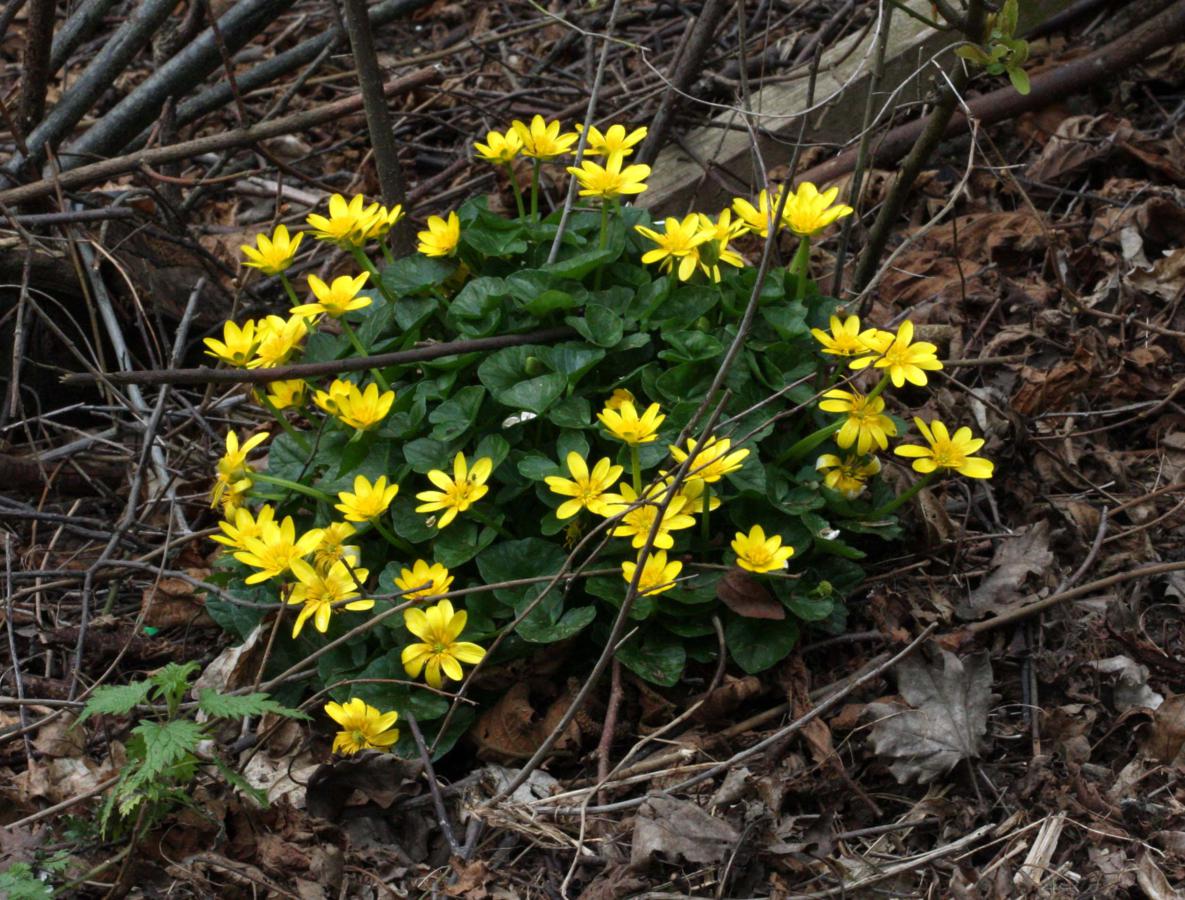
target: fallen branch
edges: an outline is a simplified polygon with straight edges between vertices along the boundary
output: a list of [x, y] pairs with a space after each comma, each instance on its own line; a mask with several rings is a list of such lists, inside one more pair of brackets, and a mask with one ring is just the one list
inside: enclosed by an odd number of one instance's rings
[[[0, 205], [15, 205], [53, 194], [57, 189], [70, 190], [133, 171], [144, 165], [153, 166], [186, 159], [197, 155], [250, 145], [263, 140], [297, 132], [338, 119], [362, 109], [361, 95], [354, 95], [270, 122], [207, 136], [162, 147], [139, 151], [64, 172], [56, 178], [48, 178], [0, 192]], [[439, 81], [442, 76], [438, 68], [426, 67], [384, 84], [384, 96], [396, 96]]]

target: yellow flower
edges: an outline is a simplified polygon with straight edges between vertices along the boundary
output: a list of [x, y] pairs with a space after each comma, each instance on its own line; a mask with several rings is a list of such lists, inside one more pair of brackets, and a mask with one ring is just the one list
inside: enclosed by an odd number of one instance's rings
[[[585, 150], [585, 155], [610, 157], [616, 155], [624, 157], [632, 154], [634, 146], [642, 141], [648, 133], [647, 128], [641, 127], [627, 133], [626, 128], [620, 124], [611, 125], [603, 134], [595, 125], [589, 127]], [[583, 131], [583, 124], [577, 123], [574, 127], [578, 134]]]
[[244, 266], [255, 268], [268, 275], [278, 275], [289, 267], [294, 260], [304, 232], [298, 232], [294, 240], [290, 240], [289, 232], [285, 225], [279, 224], [270, 239], [265, 234], [257, 234], [256, 239], [257, 249], [248, 245], [243, 245], [239, 248], [248, 259]]
[[332, 748], [332, 752], [352, 755], [364, 749], [385, 750], [397, 741], [399, 736], [398, 729], [392, 728], [398, 717], [397, 711], [382, 712], [355, 697], [344, 704], [328, 702], [323, 709], [343, 730], [336, 735]]
[[364, 475], [357, 475], [354, 481], [354, 493], [343, 491], [337, 494], [341, 502], [334, 507], [343, 513], [346, 520], [350, 522], [366, 522], [381, 516], [389, 507], [399, 490], [398, 484], [387, 485], [387, 476], [381, 476], [372, 484]]
[[[743, 222], [744, 227], [752, 233], [764, 238], [768, 236], [769, 227], [777, 208], [779, 194], [775, 192], [772, 196], [767, 190], [763, 190], [758, 194], [756, 207], [744, 198], [734, 198], [731, 206]], [[785, 223], [783, 219], [777, 230]]]
[[664, 220], [664, 232], [660, 233], [642, 225], [634, 226], [638, 232], [658, 245], [656, 249], [647, 251], [640, 260], [645, 264], [661, 262], [660, 271], [670, 272], [678, 259], [677, 278], [682, 281], [690, 279], [700, 265], [699, 246], [712, 240], [712, 233], [701, 229], [698, 214], [692, 213], [680, 220], [671, 216]]
[[359, 547], [346, 545], [346, 541], [356, 533], [355, 527], [350, 522], [334, 522], [323, 529], [321, 540], [314, 554], [314, 564], [321, 569], [329, 569], [337, 562], [343, 559], [356, 560], [359, 556]]
[[370, 240], [378, 240], [386, 236], [394, 225], [398, 223], [403, 217], [402, 204], [396, 204], [389, 209], [380, 205], [375, 213], [373, 221], [365, 232], [365, 239]]
[[[616, 515], [627, 509], [619, 523], [610, 533], [615, 537], [631, 537], [633, 548], [640, 548], [645, 545], [654, 522], [658, 516], [659, 506], [665, 497], [666, 489], [664, 485], [655, 485], [644, 490], [641, 501], [630, 484], [622, 481], [619, 494], [605, 496], [607, 516]], [[652, 545], [661, 549], [671, 549], [675, 543], [670, 531], [694, 527], [695, 519], [686, 512], [687, 499], [681, 493], [673, 497], [663, 513]]]
[[861, 332], [859, 317], [853, 314], [842, 321], [838, 316], [832, 315], [829, 321], [830, 333], [814, 327], [810, 332], [822, 347], [822, 353], [843, 357], [859, 356], [880, 352], [883, 332], [873, 328]]
[[293, 315], [286, 319], [277, 315], [270, 315], [256, 322], [256, 335], [258, 342], [254, 357], [248, 364], [248, 368], [272, 368], [286, 363], [298, 348], [308, 332], [308, 322], [303, 316]]
[[570, 451], [566, 459], [567, 467], [572, 476], [571, 480], [556, 476], [546, 476], [545, 481], [553, 493], [573, 498], [562, 503], [556, 512], [557, 518], [561, 520], [574, 516], [583, 508], [597, 515], [606, 516], [612, 514], [607, 511], [604, 496], [624, 471], [622, 466], [612, 464], [609, 458], [603, 458], [596, 463], [590, 473], [586, 460], [578, 452]]
[[465, 511], [487, 493], [489, 489], [485, 483], [491, 475], [493, 467], [492, 459], [485, 457], [476, 460], [470, 469], [463, 453], [457, 453], [454, 460], [452, 477], [440, 470], [429, 471], [426, 477], [441, 490], [417, 492], [416, 498], [425, 502], [415, 508], [415, 512], [431, 512], [445, 510], [437, 523], [438, 528], [443, 529], [453, 521], [458, 513]]
[[605, 408], [611, 410], [620, 410], [622, 404], [626, 402], [636, 403], [635, 397], [628, 389], [622, 388], [617, 388], [613, 392], [609, 399], [605, 402]]
[[701, 233], [709, 233], [710, 239], [697, 247], [701, 269], [715, 282], [719, 282], [721, 278], [719, 263], [725, 263], [740, 268], [744, 266], [744, 259], [727, 245], [744, 230], [744, 222], [731, 220], [731, 210], [723, 210], [716, 220], [702, 213], [697, 214]]
[[247, 539], [261, 536], [263, 525], [274, 521], [274, 508], [270, 505], [265, 505], [260, 508], [258, 515], [253, 515], [249, 508], [237, 508], [232, 515], [227, 515], [227, 520], [218, 524], [224, 534], [211, 536], [211, 540], [236, 550], [246, 550], [245, 543]]
[[854, 499], [862, 493], [868, 480], [879, 473], [882, 467], [879, 459], [875, 457], [867, 458], [854, 454], [850, 454], [843, 458], [834, 454], [823, 454], [817, 460], [816, 469], [824, 474], [824, 484], [829, 488], [841, 493], [848, 499]]
[[928, 427], [922, 419], [915, 417], [915, 423], [929, 445], [925, 447], [914, 445], [900, 445], [893, 451], [898, 455], [915, 459], [911, 466], [918, 472], [928, 474], [940, 469], [950, 469], [970, 478], [991, 478], [994, 472], [994, 464], [985, 458], [971, 456], [985, 444], [984, 439], [973, 437], [971, 430], [966, 426], [958, 428], [952, 437], [947, 428], [941, 421], [933, 420]]
[[[658, 549], [648, 555], [642, 569], [642, 573], [638, 580], [637, 591], [639, 595], [657, 595], [676, 586], [675, 582], [684, 564], [677, 560], [668, 562], [666, 552]], [[628, 583], [632, 583], [637, 569], [637, 562], [625, 560], [622, 564], [623, 579]]]
[[404, 593], [403, 600], [420, 600], [447, 593], [454, 579], [446, 567], [438, 563], [430, 564], [422, 559], [417, 559], [411, 569], [401, 568], [400, 576], [394, 579], [395, 587]]
[[332, 242], [345, 249], [360, 247], [365, 243], [367, 233], [373, 225], [378, 214], [379, 204], [375, 202], [365, 207], [365, 198], [359, 194], [347, 203], [343, 195], [335, 194], [329, 198], [329, 218], [316, 214], [310, 214], [306, 221], [311, 226], [313, 235], [318, 239]]
[[837, 220], [852, 214], [854, 210], [845, 204], [832, 205], [839, 193], [839, 187], [833, 187], [820, 194], [815, 185], [809, 182], [802, 182], [787, 199], [783, 213], [783, 222], [794, 234], [804, 237], [814, 236], [825, 229]]
[[727, 438], [710, 437], [700, 450], [696, 452], [697, 441], [691, 438], [687, 438], [687, 451], [673, 445], [669, 448], [674, 459], [681, 465], [690, 453], [695, 453], [695, 458], [687, 470], [688, 477], [700, 479], [709, 484], [719, 482], [723, 476], [742, 468], [744, 459], [749, 455], [750, 451], [744, 448], [731, 451], [731, 441]]
[[886, 368], [895, 387], [902, 388], [907, 381], [918, 386], [926, 386], [927, 380], [926, 371], [936, 371], [944, 368], [937, 358], [937, 346], [928, 342], [912, 342], [914, 331], [913, 323], [907, 319], [900, 326], [894, 340], [883, 349], [880, 357], [862, 357], [851, 360], [850, 369], [862, 369], [872, 364], [876, 368]]
[[467, 622], [467, 614], [463, 610], [454, 612], [452, 604], [446, 599], [427, 609], [411, 608], [404, 611], [405, 627], [424, 643], [411, 643], [402, 650], [401, 658], [406, 672], [411, 678], [417, 678], [423, 670], [426, 683], [434, 688], [440, 689], [443, 683], [442, 674], [455, 681], [463, 680], [461, 663], [476, 664], [485, 656], [485, 649], [474, 643], [457, 641]]
[[513, 127], [505, 132], [489, 131], [486, 138], [486, 143], [475, 142], [474, 146], [480, 158], [488, 162], [496, 164], [506, 164], [515, 158], [523, 148], [523, 140], [518, 131]]
[[431, 257], [442, 257], [451, 256], [455, 253], [460, 237], [460, 222], [456, 212], [450, 212], [447, 221], [438, 216], [429, 216], [427, 223], [427, 230], [418, 232], [417, 236], [419, 240], [418, 249], [423, 255]]
[[652, 442], [657, 439], [659, 426], [665, 419], [665, 415], [661, 414], [659, 403], [651, 403], [640, 418], [632, 401], [622, 401], [617, 410], [607, 407], [598, 414], [598, 418], [615, 438], [632, 445]]
[[794, 549], [790, 546], [782, 547], [782, 537], [774, 534], [767, 539], [761, 525], [754, 525], [748, 534], [737, 532], [731, 546], [737, 555], [737, 564], [742, 568], [755, 573], [764, 573], [786, 568], [788, 559], [794, 555]]
[[604, 167], [589, 159], [584, 159], [579, 167], [571, 166], [566, 170], [574, 176], [581, 185], [580, 196], [594, 196], [608, 199], [630, 194], [639, 194], [648, 188], [643, 180], [650, 175], [651, 169], [647, 164], [632, 165], [622, 168], [623, 158], [619, 155], [610, 155]]
[[[682, 482], [678, 495], [685, 500], [683, 512], [692, 515], [703, 514], [705, 504], [705, 497], [709, 498], [709, 510], [715, 510], [723, 504], [717, 492], [708, 493], [707, 484], [699, 477], [687, 477]], [[673, 476], [667, 475], [661, 482], [664, 487], [668, 488], [673, 481]]]
[[238, 510], [245, 508], [252, 485], [252, 481], [248, 479], [243, 479], [229, 486], [223, 495], [222, 502], [223, 517], [229, 519], [236, 514]]
[[312, 617], [317, 631], [325, 634], [336, 605], [349, 611], [364, 611], [374, 608], [374, 599], [352, 599], [360, 596], [359, 586], [370, 575], [367, 569], [349, 567], [344, 561], [338, 561], [325, 571], [317, 570], [300, 559], [292, 563], [292, 571], [299, 581], [294, 585], [287, 601], [289, 605], [303, 605], [294, 625], [292, 637], [297, 638], [306, 620]]
[[529, 126], [518, 120], [512, 121], [512, 127], [522, 141], [523, 146], [521, 151], [524, 156], [541, 160], [549, 160], [567, 153], [571, 150], [572, 146], [579, 138], [575, 132], [560, 134], [561, 125], [559, 121], [546, 122], [541, 115], [535, 115]]
[[203, 342], [207, 346], [206, 354], [234, 366], [247, 366], [258, 345], [258, 339], [256, 335], [256, 323], [252, 320], [248, 320], [241, 327], [231, 321], [225, 322], [223, 328], [223, 341], [211, 337], [205, 338]]
[[295, 379], [267, 383], [267, 400], [278, 410], [303, 406], [306, 398], [307, 383], [300, 379]]
[[382, 422], [389, 412], [395, 399], [395, 392], [389, 390], [381, 393], [378, 386], [371, 382], [363, 392], [354, 384], [340, 380], [335, 380], [328, 392], [319, 391], [313, 396], [316, 405], [333, 415], [342, 423], [359, 431], [364, 431]]
[[289, 515], [280, 523], [268, 522], [261, 526], [259, 536], [246, 539], [244, 549], [234, 554], [235, 559], [251, 567], [260, 570], [245, 578], [247, 584], [260, 583], [288, 571], [293, 564], [316, 550], [322, 538], [322, 530], [314, 528], [306, 532], [297, 539], [293, 520]]
[[247, 465], [246, 457], [250, 451], [269, 438], [269, 433], [265, 432], [254, 435], [240, 446], [237, 434], [231, 429], [226, 435], [226, 451], [216, 464], [216, 477], [212, 492], [211, 507], [217, 506], [221, 501], [226, 490], [245, 481], [248, 489], [251, 483], [251, 470]]
[[888, 447], [888, 437], [897, 435], [896, 426], [890, 418], [884, 414], [885, 402], [883, 397], [867, 397], [859, 393], [833, 388], [824, 394], [819, 406], [822, 411], [846, 414], [847, 418], [836, 436], [836, 444], [844, 450], [855, 445], [857, 454], [866, 456], [874, 444], [883, 451]]
[[370, 272], [364, 272], [355, 277], [345, 275], [335, 278], [330, 286], [315, 275], [308, 275], [308, 284], [316, 298], [316, 302], [303, 304], [293, 307], [290, 311], [293, 315], [312, 316], [324, 313], [335, 319], [350, 311], [364, 308], [372, 304], [372, 299], [368, 297], [357, 297], [358, 293], [366, 283], [370, 276]]

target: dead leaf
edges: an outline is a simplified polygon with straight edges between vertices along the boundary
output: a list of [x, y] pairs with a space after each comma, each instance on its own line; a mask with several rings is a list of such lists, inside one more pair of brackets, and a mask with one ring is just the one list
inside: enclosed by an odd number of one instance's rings
[[445, 893], [451, 897], [460, 897], [466, 900], [485, 900], [489, 895], [486, 885], [490, 878], [489, 866], [485, 861], [477, 860], [464, 864], [454, 859], [453, 866], [456, 879], [445, 888]]
[[1157, 865], [1150, 852], [1145, 851], [1138, 861], [1136, 868], [1136, 882], [1150, 900], [1182, 900], [1182, 893], [1173, 888], [1165, 875]]
[[877, 719], [870, 733], [876, 753], [894, 759], [889, 768], [900, 784], [915, 779], [924, 784], [947, 772], [963, 759], [977, 758], [984, 747], [988, 711], [993, 701], [991, 664], [987, 653], [977, 653], [962, 659], [943, 649], [939, 667], [911, 657], [898, 664], [896, 671], [899, 690], [908, 705], [879, 702], [867, 705], [869, 713]]
[[422, 764], [418, 761], [403, 760], [390, 754], [366, 752], [318, 767], [309, 778], [306, 799], [307, 810], [312, 814], [331, 821], [337, 821], [347, 805], [357, 805], [361, 802], [372, 802], [383, 809], [389, 809], [398, 799], [417, 796], [422, 790], [421, 772]]
[[1171, 764], [1178, 758], [1185, 743], [1185, 694], [1167, 696], [1155, 710], [1152, 717], [1152, 725], [1142, 749], [1145, 755], [1158, 762], [1165, 764]]
[[959, 605], [956, 611], [959, 618], [966, 620], [977, 619], [991, 613], [1006, 609], [1023, 599], [1021, 589], [1029, 575], [1041, 575], [1049, 569], [1055, 558], [1049, 548], [1050, 526], [1046, 519], [1018, 530], [1015, 535], [1002, 541], [995, 550], [988, 575], [971, 593], [966, 602]]
[[1149, 671], [1146, 667], [1123, 655], [1118, 655], [1102, 660], [1091, 661], [1086, 664], [1101, 673], [1118, 675], [1113, 692], [1113, 700], [1116, 710], [1121, 713], [1134, 708], [1157, 709], [1165, 698], [1151, 689], [1147, 683]]
[[703, 696], [701, 704], [690, 717], [690, 722], [695, 723], [718, 721], [729, 716], [744, 703], [761, 693], [763, 687], [760, 679], [755, 676], [748, 676], [741, 678], [726, 675], [723, 684]]
[[39, 729], [33, 741], [33, 748], [48, 757], [81, 757], [85, 751], [86, 741], [86, 728], [73, 728], [75, 716], [69, 713], [63, 714]]
[[730, 609], [738, 615], [747, 618], [779, 620], [785, 620], [787, 610], [761, 584], [740, 569], [731, 569], [717, 584], [717, 596]]
[[740, 835], [732, 825], [709, 814], [695, 804], [664, 795], [653, 795], [648, 797], [638, 810], [635, 820], [631, 852], [631, 866], [637, 868], [646, 866], [658, 858], [673, 863], [685, 862], [702, 865], [713, 865], [723, 862], [737, 845]]

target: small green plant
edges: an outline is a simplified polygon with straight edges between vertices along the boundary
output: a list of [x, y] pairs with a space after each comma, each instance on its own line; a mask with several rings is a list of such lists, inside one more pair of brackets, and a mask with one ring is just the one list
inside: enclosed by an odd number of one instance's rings
[[1022, 67], [1029, 57], [1029, 42], [1015, 36], [1018, 18], [1018, 0], [1006, 0], [999, 12], [989, 17], [990, 32], [985, 47], [967, 43], [956, 50], [957, 55], [981, 66], [991, 75], [1007, 74], [1014, 88], [1022, 95], [1027, 95], [1031, 89], [1029, 77]]
[[58, 852], [51, 856], [37, 859], [33, 864], [25, 862], [15, 862], [6, 869], [0, 872], [0, 896], [9, 900], [45, 900], [54, 896], [54, 890], [50, 882], [55, 878], [60, 878], [68, 867], [70, 859], [66, 853]]
[[[104, 803], [99, 820], [100, 830], [108, 836], [123, 832], [130, 821], [136, 823], [140, 834], [170, 808], [189, 803], [188, 789], [201, 766], [214, 765], [228, 782], [263, 803], [267, 799], [217, 755], [203, 756], [198, 753], [199, 744], [210, 737], [210, 725], [220, 719], [234, 719], [268, 713], [295, 718], [308, 718], [303, 712], [283, 706], [264, 693], [230, 695], [207, 689], [200, 690], [195, 706], [183, 711], [182, 703], [198, 665], [192, 662], [184, 664], [170, 663], [144, 680], [124, 685], [98, 687], [87, 702], [77, 724], [97, 714], [128, 715], [142, 705], [153, 705], [153, 714], [138, 721], [126, 745], [128, 759], [118, 781]], [[208, 717], [206, 722], [198, 723], [192, 716], [200, 711]]]

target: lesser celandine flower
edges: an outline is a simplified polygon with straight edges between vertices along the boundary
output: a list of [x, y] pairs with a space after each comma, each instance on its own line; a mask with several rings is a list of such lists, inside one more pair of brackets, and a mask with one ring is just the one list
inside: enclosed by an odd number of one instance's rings
[[222, 510], [224, 518], [230, 519], [240, 509], [246, 508], [252, 484], [251, 480], [243, 479], [229, 486], [222, 497]]
[[942, 364], [937, 358], [937, 347], [928, 341], [913, 342], [914, 328], [912, 321], [906, 320], [901, 324], [893, 341], [883, 348], [879, 357], [858, 357], [849, 364], [852, 369], [862, 369], [872, 365], [876, 368], [886, 369], [894, 386], [901, 389], [906, 382], [923, 387], [927, 384], [926, 371], [942, 370]]
[[327, 631], [332, 613], [338, 609], [353, 611], [364, 611], [373, 609], [374, 599], [352, 599], [360, 596], [359, 586], [369, 575], [369, 570], [349, 567], [345, 561], [338, 561], [326, 569], [317, 569], [302, 561], [294, 561], [291, 568], [298, 581], [293, 587], [287, 601], [289, 605], [302, 605], [292, 632], [293, 639], [297, 638], [306, 620], [312, 618], [317, 631], [323, 633]]
[[[756, 207], [745, 198], [735, 198], [732, 202], [732, 208], [749, 231], [763, 238], [768, 236], [769, 228], [776, 210], [779, 196], [776, 191], [772, 196], [767, 190], [763, 190], [758, 193]], [[780, 230], [781, 224], [774, 230]]]
[[369, 272], [363, 272], [357, 276], [342, 275], [334, 279], [330, 286], [315, 275], [308, 275], [308, 284], [315, 298], [315, 302], [298, 305], [290, 310], [293, 315], [308, 316], [324, 314], [336, 319], [347, 312], [371, 306], [372, 298], [356, 296], [371, 276]]
[[282, 365], [288, 361], [308, 333], [308, 322], [302, 315], [293, 315], [286, 319], [277, 315], [269, 315], [256, 323], [256, 335], [258, 342], [254, 357], [248, 364], [248, 368], [270, 368]]
[[278, 275], [289, 267], [294, 260], [303, 236], [302, 232], [297, 233], [294, 240], [290, 239], [287, 227], [281, 223], [276, 228], [271, 237], [261, 234], [256, 235], [256, 248], [244, 244], [239, 248], [247, 259], [245, 266], [255, 268], [268, 275]]
[[657, 244], [658, 248], [645, 252], [640, 260], [645, 264], [660, 262], [660, 271], [669, 272], [674, 269], [679, 280], [685, 281], [690, 279], [700, 264], [700, 257], [697, 249], [700, 245], [712, 240], [712, 233], [701, 229], [698, 215], [693, 213], [681, 219], [669, 217], [663, 222], [664, 232], [659, 232], [642, 225], [635, 225], [636, 231]]
[[840, 389], [833, 389], [824, 393], [819, 406], [822, 411], [846, 414], [847, 418], [836, 435], [836, 444], [844, 449], [854, 446], [859, 455], [866, 455], [874, 445], [883, 451], [888, 445], [888, 438], [897, 434], [896, 426], [890, 418], [884, 414], [885, 402], [881, 396], [872, 397]]
[[971, 456], [985, 444], [984, 439], [974, 437], [971, 429], [965, 426], [958, 428], [952, 436], [945, 425], [940, 420], [934, 420], [928, 425], [920, 418], [915, 417], [914, 421], [929, 446], [900, 445], [893, 451], [898, 455], [914, 459], [912, 466], [914, 470], [924, 474], [932, 473], [940, 469], [949, 469], [971, 478], [991, 478], [994, 471], [994, 464], [985, 458]]
[[613, 392], [605, 404], [605, 408], [611, 410], [620, 410], [623, 403], [628, 402], [636, 405], [636, 400], [632, 392], [624, 388], [616, 388]]
[[206, 338], [202, 341], [207, 346], [206, 354], [234, 366], [247, 366], [255, 352], [258, 343], [255, 321], [247, 320], [241, 327], [229, 320], [223, 325], [223, 337], [221, 341], [211, 337]]
[[403, 217], [402, 204], [396, 204], [389, 209], [380, 205], [376, 211], [372, 222], [365, 232], [365, 238], [369, 240], [379, 240], [386, 236], [394, 225], [398, 223]]
[[[657, 595], [676, 586], [676, 580], [682, 569], [683, 563], [677, 560], [668, 562], [666, 550], [659, 550], [649, 553], [638, 577], [637, 592], [639, 596]], [[623, 579], [628, 583], [632, 583], [638, 566], [636, 561], [623, 561], [622, 566]]]
[[[683, 512], [691, 515], [702, 514], [705, 510], [705, 498], [707, 502], [707, 508], [709, 512], [719, 508], [722, 504], [720, 497], [714, 492], [709, 492], [707, 485], [700, 477], [685, 477], [681, 484], [678, 494], [684, 501]], [[661, 484], [668, 489], [673, 480], [673, 476], [664, 477]]]
[[314, 564], [321, 569], [328, 569], [335, 563], [345, 558], [357, 559], [359, 555], [358, 547], [345, 544], [347, 540], [357, 533], [354, 525], [348, 522], [337, 522], [327, 525], [322, 531], [322, 536], [314, 554]]
[[598, 418], [614, 437], [628, 444], [633, 445], [652, 442], [657, 439], [659, 427], [665, 418], [658, 403], [652, 403], [640, 417], [632, 401], [623, 400], [616, 410], [607, 407], [598, 414]]
[[389, 507], [399, 490], [398, 484], [388, 484], [386, 475], [380, 476], [373, 484], [363, 475], [357, 475], [354, 480], [353, 492], [341, 491], [338, 495], [341, 502], [334, 507], [342, 512], [347, 522], [366, 522], [381, 516]]
[[610, 155], [604, 166], [588, 159], [583, 160], [579, 167], [571, 166], [566, 170], [574, 176], [581, 185], [580, 196], [593, 196], [610, 199], [626, 195], [639, 194], [647, 189], [644, 179], [650, 175], [651, 169], [648, 165], [641, 164], [626, 166], [623, 170], [623, 158], [619, 155]]
[[427, 478], [441, 490], [418, 492], [416, 498], [425, 502], [415, 508], [415, 512], [433, 512], [444, 510], [436, 524], [442, 529], [452, 522], [458, 514], [468, 509], [489, 491], [486, 483], [493, 470], [492, 458], [486, 457], [478, 458], [470, 469], [463, 453], [457, 453], [454, 460], [452, 477], [440, 470], [428, 471]]
[[[830, 333], [817, 328], [812, 328], [811, 333], [821, 346], [824, 354], [843, 357], [861, 356], [880, 351], [885, 342], [881, 336], [888, 334], [875, 328], [860, 331], [860, 321], [858, 316], [852, 315], [843, 320], [833, 314], [829, 319]], [[890, 341], [893, 335], [887, 335]]]
[[397, 711], [382, 712], [355, 697], [344, 704], [329, 702], [324, 707], [326, 714], [336, 722], [341, 728], [334, 740], [332, 752], [352, 755], [364, 749], [385, 750], [398, 741], [399, 731], [392, 727], [399, 717]]
[[456, 212], [450, 212], [447, 220], [435, 215], [428, 217], [426, 230], [417, 233], [418, 241], [418, 249], [421, 254], [431, 257], [448, 257], [454, 254], [458, 245], [460, 237], [460, 221]]
[[524, 156], [541, 160], [549, 160], [568, 153], [579, 137], [575, 132], [561, 133], [561, 125], [559, 121], [546, 122], [541, 115], [535, 115], [529, 125], [518, 120], [512, 121], [512, 126], [519, 136], [523, 146], [521, 151]]
[[710, 484], [720, 481], [724, 476], [742, 468], [743, 462], [749, 455], [750, 451], [745, 448], [731, 450], [731, 439], [710, 437], [697, 452], [697, 441], [691, 437], [686, 440], [687, 451], [672, 444], [669, 448], [674, 459], [681, 465], [691, 452], [695, 457], [687, 470], [688, 477], [699, 479]]
[[395, 391], [380, 392], [378, 385], [371, 383], [363, 391], [352, 383], [338, 380], [333, 383], [328, 392], [318, 391], [314, 396], [314, 402], [320, 407], [333, 415], [342, 423], [359, 431], [367, 430], [381, 423], [389, 412], [395, 400]]
[[288, 515], [281, 523], [269, 522], [262, 525], [258, 537], [246, 538], [244, 550], [234, 553], [235, 558], [246, 565], [259, 570], [245, 579], [247, 584], [257, 584], [289, 571], [293, 563], [314, 552], [321, 541], [322, 529], [311, 529], [297, 538], [293, 519]]
[[697, 247], [701, 269], [715, 282], [719, 282], [721, 278], [720, 263], [725, 263], [741, 269], [744, 265], [744, 259], [729, 247], [730, 241], [745, 230], [743, 222], [731, 220], [731, 211], [726, 209], [721, 212], [716, 220], [702, 213], [698, 214], [701, 233], [709, 233], [710, 239]]
[[474, 146], [479, 157], [484, 160], [496, 164], [506, 164], [511, 162], [520, 152], [523, 148], [523, 141], [518, 131], [512, 127], [504, 133], [496, 131], [488, 132], [485, 143], [475, 142]]
[[607, 510], [605, 495], [624, 471], [622, 466], [613, 464], [608, 458], [603, 458], [596, 463], [590, 473], [587, 462], [579, 453], [572, 451], [567, 454], [566, 463], [572, 479], [566, 479], [559, 476], [546, 476], [545, 481], [553, 493], [572, 498], [561, 504], [555, 515], [561, 520], [574, 516], [583, 508], [597, 515], [606, 516], [613, 514]]
[[[633, 148], [645, 138], [648, 132], [646, 127], [641, 127], [628, 132], [622, 124], [614, 124], [603, 132], [594, 126], [589, 126], [584, 155], [611, 157], [615, 155], [628, 156], [633, 153]], [[583, 131], [584, 125], [578, 122], [574, 127], [578, 134]]]
[[366, 242], [366, 233], [374, 223], [379, 209], [378, 202], [367, 205], [363, 195], [357, 195], [348, 202], [339, 194], [334, 194], [329, 198], [329, 218], [316, 214], [310, 214], [306, 221], [311, 227], [313, 235], [318, 239], [332, 242], [345, 249], [360, 247]]
[[816, 469], [824, 475], [824, 485], [842, 494], [848, 499], [854, 499], [862, 493], [869, 479], [880, 473], [882, 467], [879, 459], [875, 457], [863, 457], [856, 454], [850, 454], [842, 458], [835, 454], [823, 454], [816, 460]]
[[452, 604], [446, 599], [427, 609], [410, 608], [404, 611], [405, 627], [423, 642], [410, 644], [402, 650], [401, 657], [405, 670], [410, 677], [417, 678], [422, 671], [428, 685], [438, 689], [443, 686], [442, 674], [455, 681], [461, 681], [464, 677], [461, 663], [476, 664], [485, 656], [485, 649], [474, 643], [457, 641], [468, 621], [465, 610], [454, 611]]
[[782, 537], [778, 535], [766, 536], [761, 525], [753, 525], [748, 534], [738, 532], [730, 545], [737, 555], [737, 564], [742, 568], [755, 573], [765, 573], [786, 568], [788, 561], [794, 554], [793, 546], [782, 546]]
[[[605, 496], [606, 516], [612, 516], [624, 512], [619, 523], [610, 533], [615, 537], [630, 537], [634, 548], [642, 548], [649, 538], [652, 527], [659, 514], [659, 509], [667, 491], [666, 487], [658, 485], [645, 489], [640, 499], [630, 483], [622, 482], [619, 487], [620, 494]], [[671, 549], [675, 543], [670, 531], [694, 527], [695, 519], [685, 511], [687, 500], [681, 493], [671, 498], [663, 513], [652, 545], [661, 549]]]
[[269, 438], [269, 433], [265, 432], [254, 435], [241, 444], [234, 430], [228, 430], [225, 442], [226, 450], [215, 466], [216, 476], [212, 494], [211, 506], [217, 506], [227, 489], [245, 480], [249, 488], [251, 481], [251, 471], [247, 465], [247, 454]]
[[211, 540], [236, 550], [246, 550], [245, 543], [247, 539], [261, 536], [263, 525], [274, 521], [274, 508], [266, 503], [260, 509], [257, 515], [247, 508], [238, 508], [218, 525], [224, 534], [211, 536]]
[[853, 208], [844, 204], [832, 205], [840, 192], [837, 186], [820, 193], [812, 182], [803, 182], [787, 198], [783, 212], [783, 222], [793, 233], [801, 237], [811, 237], [821, 232], [837, 220], [852, 214]]
[[266, 396], [269, 403], [278, 410], [302, 407], [305, 401], [307, 392], [307, 383], [301, 379], [293, 379], [268, 383]]
[[411, 569], [401, 568], [400, 575], [394, 579], [394, 586], [403, 593], [403, 600], [419, 600], [447, 593], [454, 580], [446, 567], [438, 563], [429, 564], [426, 560], [417, 559]]

